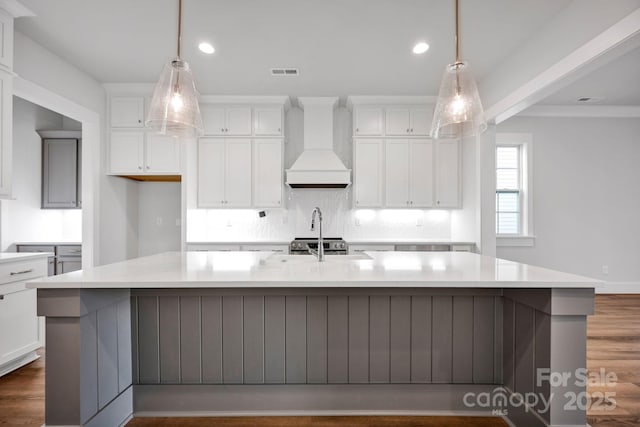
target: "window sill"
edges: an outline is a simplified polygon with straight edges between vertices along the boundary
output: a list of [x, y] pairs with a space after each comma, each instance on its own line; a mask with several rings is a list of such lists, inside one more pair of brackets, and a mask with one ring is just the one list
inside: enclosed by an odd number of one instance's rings
[[535, 247], [535, 236], [505, 236], [498, 235], [496, 238], [496, 247]]

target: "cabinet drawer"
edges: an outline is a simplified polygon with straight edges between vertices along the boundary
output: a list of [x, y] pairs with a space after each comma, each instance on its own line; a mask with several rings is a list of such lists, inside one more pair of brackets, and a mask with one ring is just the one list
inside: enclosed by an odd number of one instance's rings
[[61, 245], [57, 246], [57, 255], [60, 256], [81, 256], [82, 248], [81, 250], [81, 245]]
[[42, 252], [46, 252], [55, 253], [55, 247], [52, 245], [17, 245], [17, 252], [35, 252], [39, 253]]
[[15, 262], [0, 264], [0, 284], [23, 281], [35, 278], [47, 276], [47, 261], [45, 257], [43, 259], [27, 261]]

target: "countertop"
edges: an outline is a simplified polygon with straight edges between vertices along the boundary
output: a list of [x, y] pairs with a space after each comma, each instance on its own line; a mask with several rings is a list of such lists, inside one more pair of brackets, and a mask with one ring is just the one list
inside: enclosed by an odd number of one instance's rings
[[34, 259], [41, 258], [45, 258], [56, 255], [54, 253], [44, 252], [23, 253], [7, 252], [0, 252], [0, 263], [4, 263]]
[[234, 252], [170, 252], [126, 261], [37, 280], [27, 284], [32, 288], [88, 288], [254, 288], [329, 287], [409, 287], [432, 288], [595, 288], [602, 284], [597, 280], [519, 263], [465, 252], [368, 252], [353, 256], [328, 256], [327, 261], [320, 263], [311, 255], [285, 255], [268, 252]]
[[61, 246], [78, 245], [82, 245], [82, 243], [80, 242], [16, 242], [12, 245], [19, 246], [26, 246], [30, 245], [43, 246]]

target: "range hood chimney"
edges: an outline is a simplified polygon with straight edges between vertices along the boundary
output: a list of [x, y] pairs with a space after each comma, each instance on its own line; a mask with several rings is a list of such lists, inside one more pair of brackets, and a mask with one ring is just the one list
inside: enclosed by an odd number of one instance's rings
[[351, 170], [346, 168], [333, 150], [333, 114], [338, 101], [338, 97], [300, 97], [297, 102], [304, 111], [304, 151], [294, 163], [290, 169], [286, 170], [286, 184], [293, 188], [345, 188], [351, 184]]

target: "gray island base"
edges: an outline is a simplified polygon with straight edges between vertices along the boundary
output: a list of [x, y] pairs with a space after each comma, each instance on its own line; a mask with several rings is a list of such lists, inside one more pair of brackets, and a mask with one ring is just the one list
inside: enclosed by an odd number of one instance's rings
[[[556, 282], [542, 283], [552, 272], [540, 269], [536, 283], [536, 268], [518, 269], [519, 280], [483, 282], [481, 270], [498, 260], [471, 254], [446, 254], [445, 264], [454, 275], [458, 259], [481, 261], [474, 281], [452, 280], [423, 268], [420, 274], [403, 271], [384, 274], [385, 281], [352, 280], [352, 287], [308, 278], [326, 274], [305, 270], [295, 287], [287, 277], [297, 273], [289, 267], [282, 271], [283, 282], [268, 284], [257, 272], [253, 277], [210, 274], [206, 262], [196, 279], [172, 282], [144, 281], [142, 272], [128, 283], [111, 265], [68, 275], [66, 282], [59, 278], [38, 282], [38, 314], [46, 317], [47, 360], [45, 426], [119, 426], [134, 416], [312, 415], [473, 415], [502, 416], [517, 426], [586, 426], [586, 410], [575, 404], [586, 394], [586, 386], [575, 379], [586, 366], [586, 318], [593, 313], [594, 281], [557, 273]], [[374, 270], [384, 255], [372, 255]], [[434, 255], [420, 255], [428, 267]], [[567, 377], [567, 382], [548, 381], [560, 375]], [[179, 255], [185, 263], [190, 255]]]

